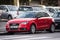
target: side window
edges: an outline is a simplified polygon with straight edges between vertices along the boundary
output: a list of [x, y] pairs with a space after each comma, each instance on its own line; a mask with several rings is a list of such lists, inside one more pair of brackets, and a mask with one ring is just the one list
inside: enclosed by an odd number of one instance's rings
[[48, 17], [50, 16], [46, 13], [44, 13], [45, 18], [46, 17]]
[[42, 12], [38, 12], [40, 13], [37, 13], [37, 17], [39, 17], [39, 18], [44, 16]]
[[39, 12], [38, 14], [37, 12], [37, 17], [40, 17], [38, 18], [43, 17], [49, 17], [49, 15], [47, 13], [43, 12]]

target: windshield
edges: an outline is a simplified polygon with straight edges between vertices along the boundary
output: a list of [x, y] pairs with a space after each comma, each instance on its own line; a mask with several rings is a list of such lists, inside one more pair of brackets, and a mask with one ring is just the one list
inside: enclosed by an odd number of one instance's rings
[[22, 11], [33, 11], [32, 7], [19, 7], [19, 9], [17, 10]]
[[8, 6], [9, 10], [12, 11], [17, 11], [18, 9], [18, 7], [14, 6]]
[[22, 13], [18, 16], [16, 17], [19, 18], [35, 18], [35, 13], [32, 12], [28, 13], [30, 12], [26, 12]]

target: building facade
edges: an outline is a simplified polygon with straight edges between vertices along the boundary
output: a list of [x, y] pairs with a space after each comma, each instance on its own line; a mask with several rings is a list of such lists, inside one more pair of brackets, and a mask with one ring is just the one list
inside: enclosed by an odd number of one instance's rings
[[1, 6], [2, 4], [5, 5], [5, 4], [8, 5], [17, 5], [15, 6], [24, 5], [42, 5], [40, 4], [44, 5], [55, 6], [60, 6], [60, 0], [1, 0], [0, 3]]

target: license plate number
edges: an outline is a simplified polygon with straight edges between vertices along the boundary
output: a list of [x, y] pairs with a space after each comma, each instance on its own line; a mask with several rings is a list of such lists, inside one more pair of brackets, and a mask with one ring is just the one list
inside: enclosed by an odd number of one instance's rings
[[18, 26], [10, 26], [10, 28], [18, 28]]

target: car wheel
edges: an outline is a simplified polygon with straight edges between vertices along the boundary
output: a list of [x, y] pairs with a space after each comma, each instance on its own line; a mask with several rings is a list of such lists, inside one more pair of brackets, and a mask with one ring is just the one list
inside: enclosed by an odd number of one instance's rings
[[49, 32], [53, 33], [54, 31], [55, 33], [55, 28], [54, 24], [52, 24], [49, 30]]
[[31, 25], [30, 32], [30, 33], [34, 34], [36, 31], [35, 25]]
[[8, 16], [8, 20], [11, 20], [13, 18], [10, 16]]

